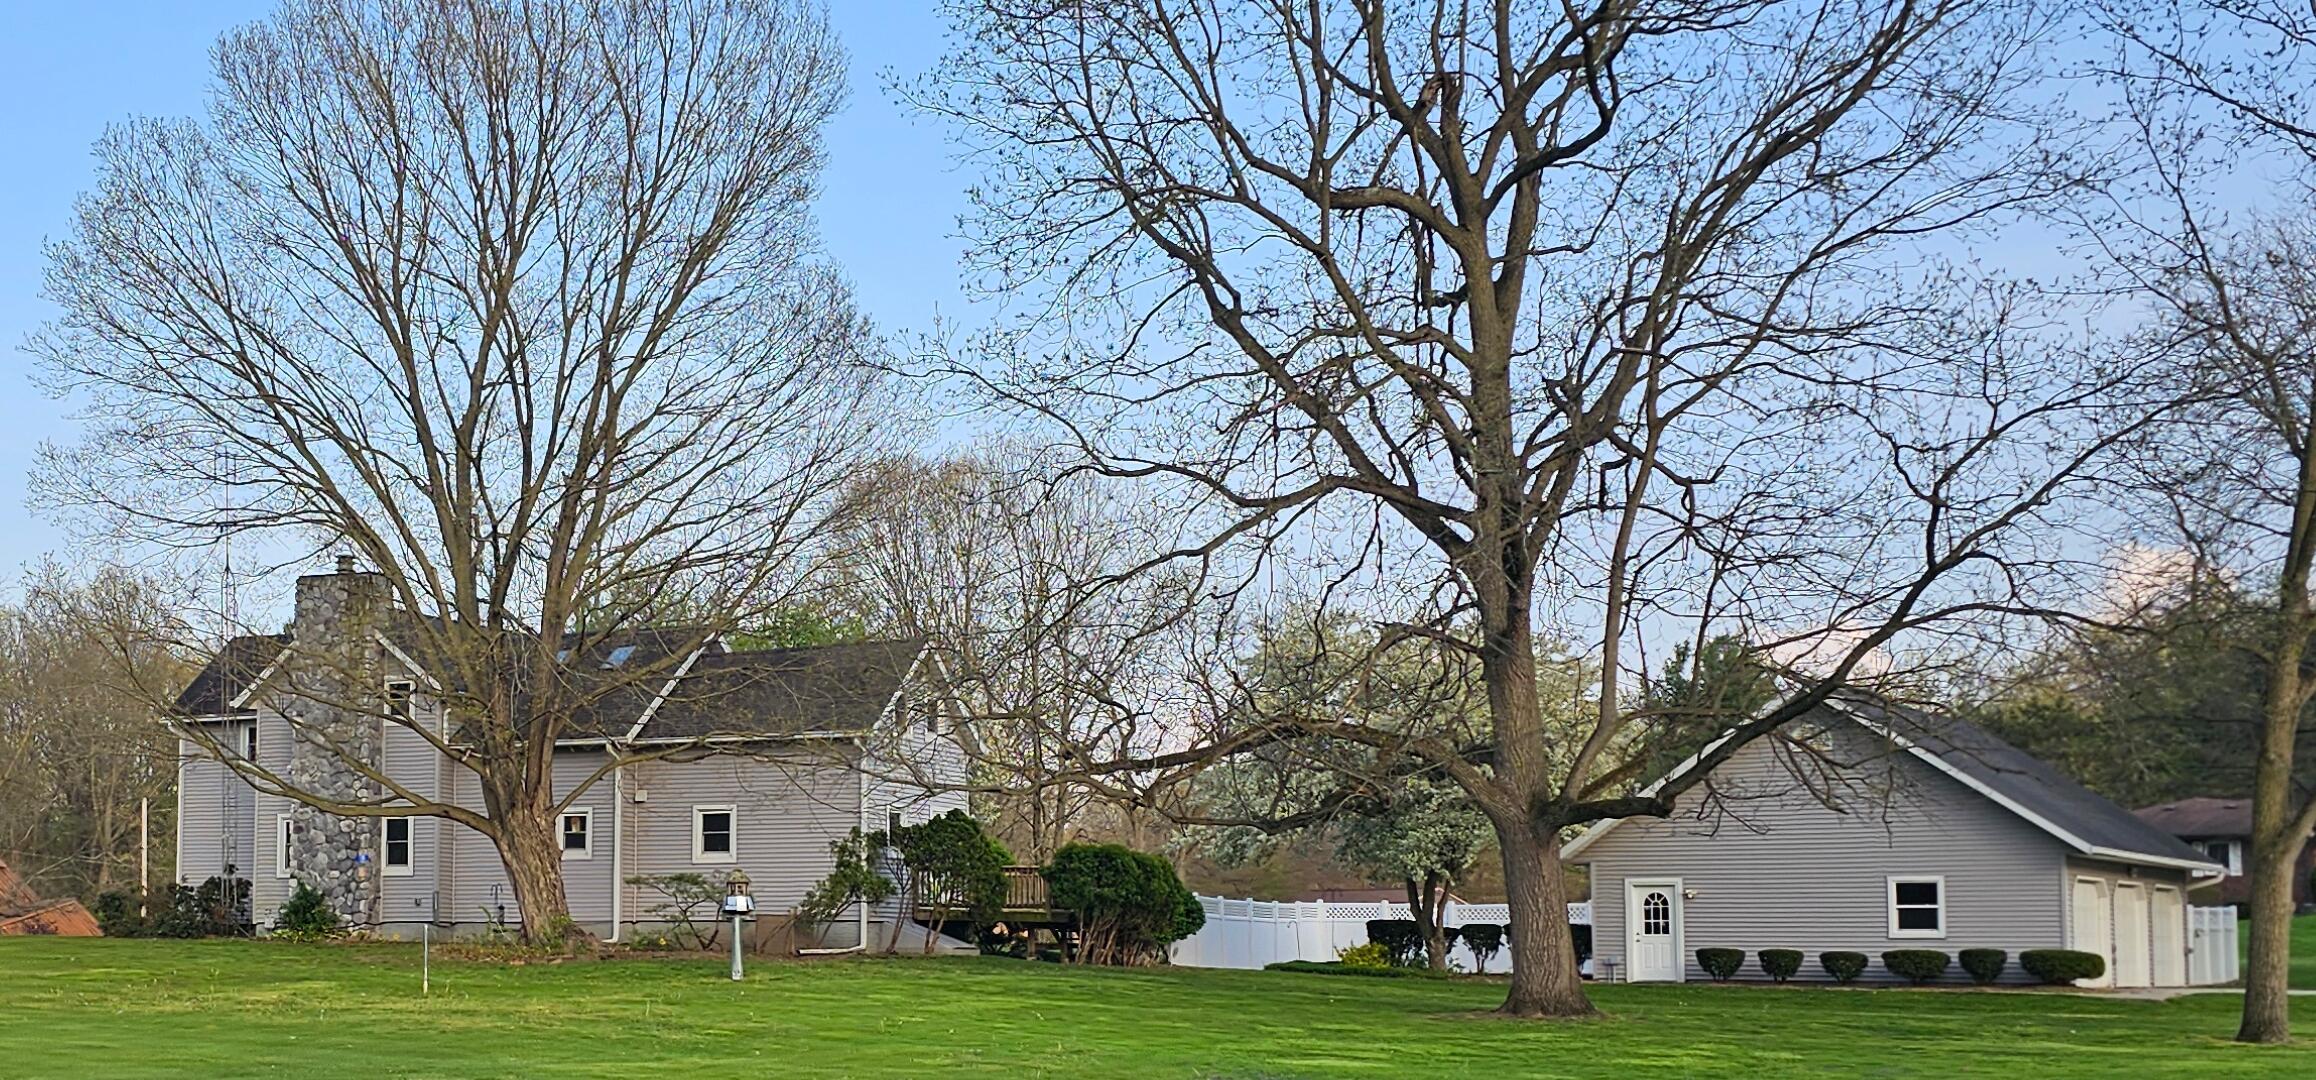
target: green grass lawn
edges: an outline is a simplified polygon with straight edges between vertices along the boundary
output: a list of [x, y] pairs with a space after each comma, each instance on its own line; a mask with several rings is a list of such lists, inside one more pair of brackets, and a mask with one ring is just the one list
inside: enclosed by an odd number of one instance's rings
[[[627, 961], [557, 965], [435, 964], [433, 997], [420, 998], [415, 946], [307, 946], [261, 942], [0, 939], [0, 1077], [598, 1077], [661, 1076], [901, 1077], [933, 1073], [1028, 1077], [1461, 1077], [1853, 1074], [1879, 1076], [2316, 1076], [2316, 1039], [2287, 1049], [2232, 1046], [2236, 998], [2208, 995], [2161, 1003], [2018, 993], [1616, 986], [1596, 992], [1609, 1019], [1579, 1023], [1508, 1022], [1483, 1015], [1503, 990], [1487, 982], [1182, 970], [1084, 970], [998, 959], [758, 962], [739, 986], [713, 961]], [[2295, 1000], [2295, 1021], [2316, 1036], [2316, 999]]]
[[[2316, 915], [2297, 916], [2293, 921], [2291, 955], [2288, 978], [2291, 988], [2316, 990]], [[2238, 941], [2240, 962], [2249, 949], [2248, 924], [2239, 927]]]

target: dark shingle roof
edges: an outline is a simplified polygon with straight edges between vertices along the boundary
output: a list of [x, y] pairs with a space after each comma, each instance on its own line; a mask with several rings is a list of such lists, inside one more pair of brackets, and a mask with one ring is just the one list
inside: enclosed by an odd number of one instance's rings
[[686, 739], [717, 735], [860, 734], [872, 727], [901, 688], [924, 646], [919, 640], [900, 640], [702, 655], [668, 693], [639, 736], [648, 739]]
[[2049, 765], [1972, 723], [1952, 716], [1930, 714], [1892, 704], [1863, 693], [1839, 694], [1834, 710], [1885, 734], [1892, 735], [2005, 800], [2034, 823], [2099, 852], [2167, 862], [2209, 863], [2208, 856], [2069, 778]]
[[[680, 650], [699, 639], [699, 630], [660, 628], [628, 631], [573, 645], [578, 653], [565, 659], [567, 691], [584, 701], [566, 731], [565, 742], [625, 738], [646, 715], [650, 718], [639, 739], [692, 739], [713, 736], [787, 737], [803, 734], [855, 735], [869, 730], [898, 693], [925, 646], [915, 639], [734, 652], [712, 643], [686, 667]], [[238, 636], [203, 668], [176, 701], [180, 716], [215, 715], [232, 711], [230, 705], [290, 643], [289, 635]], [[427, 664], [423, 638], [405, 619], [389, 625], [383, 632], [422, 667], [454, 682], [446, 664]]]
[[234, 711], [233, 701], [250, 688], [289, 643], [288, 634], [245, 635], [232, 638], [223, 649], [206, 664], [178, 697], [173, 707], [175, 715], [182, 717], [216, 716]]
[[2251, 807], [2249, 799], [2196, 797], [2144, 808], [2135, 812], [2137, 817], [2151, 826], [2177, 837], [2216, 838], [2245, 837], [2251, 833]]

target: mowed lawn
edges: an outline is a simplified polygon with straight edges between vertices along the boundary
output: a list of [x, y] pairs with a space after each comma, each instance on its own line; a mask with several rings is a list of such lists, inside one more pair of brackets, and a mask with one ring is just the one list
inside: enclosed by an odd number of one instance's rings
[[[2316, 990], [2316, 915], [2305, 915], [2294, 918], [2292, 932], [2292, 947], [2288, 978], [2289, 985], [2296, 989]], [[2239, 961], [2248, 952], [2249, 942], [2248, 924], [2238, 928]]]
[[2164, 1003], [2018, 993], [1617, 986], [1596, 991], [1609, 1019], [1580, 1023], [1511, 1022], [1487, 1017], [1501, 984], [1189, 970], [1083, 970], [1006, 960], [845, 959], [815, 962], [758, 962], [738, 986], [711, 960], [642, 960], [554, 965], [435, 964], [433, 996], [420, 998], [416, 946], [46, 939], [0, 939], [0, 1077], [610, 1077], [653, 1076], [909, 1077], [933, 1073], [1019, 1077], [1485, 1077], [1649, 1075], [2088, 1076], [2316, 1076], [2316, 998], [2296, 1001], [2295, 1020], [2310, 1037], [2290, 1049], [2232, 1046], [2235, 997], [2199, 996]]

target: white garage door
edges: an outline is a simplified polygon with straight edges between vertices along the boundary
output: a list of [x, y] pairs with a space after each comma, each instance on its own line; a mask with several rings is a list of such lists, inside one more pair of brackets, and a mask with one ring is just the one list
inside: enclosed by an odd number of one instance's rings
[[2151, 985], [2149, 908], [2146, 888], [2135, 882], [2117, 882], [2114, 893], [2114, 932], [2115, 950], [2113, 958], [2114, 985], [2125, 987], [2143, 987]]
[[2183, 896], [2177, 888], [2156, 885], [2151, 892], [2151, 931], [2153, 984], [2159, 986], [2186, 986], [2185, 918]]
[[2079, 878], [2074, 882], [2071, 904], [2071, 948], [2081, 951], [2094, 953], [2109, 961], [2109, 972], [2098, 979], [2084, 980], [2080, 985], [2097, 986], [2107, 985], [2112, 975], [2113, 952], [2109, 921], [2111, 913], [2102, 882], [2092, 878]]

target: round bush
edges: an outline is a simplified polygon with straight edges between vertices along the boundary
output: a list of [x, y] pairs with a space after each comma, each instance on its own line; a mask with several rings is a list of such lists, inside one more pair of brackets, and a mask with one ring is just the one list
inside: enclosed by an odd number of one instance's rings
[[1822, 968], [1838, 983], [1847, 984], [1855, 980], [1865, 969], [1869, 959], [1866, 954], [1857, 952], [1836, 951], [1820, 953], [1819, 960]]
[[1883, 952], [1880, 957], [1886, 969], [1916, 985], [1931, 981], [1943, 975], [1953, 962], [1953, 958], [1943, 951], [1922, 949], [1903, 949]]
[[2003, 949], [1962, 949], [1959, 954], [1960, 965], [1976, 985], [1990, 985], [1998, 980], [2007, 966], [2008, 954]]
[[1485, 972], [1487, 964], [1500, 952], [1505, 942], [1505, 929], [1501, 924], [1469, 923], [1461, 927], [1462, 937], [1478, 965], [1480, 971]]
[[1790, 949], [1763, 949], [1758, 954], [1759, 963], [1763, 971], [1776, 982], [1783, 983], [1799, 972], [1804, 956], [1801, 951]]
[[1392, 967], [1390, 951], [1380, 943], [1370, 942], [1365, 944], [1345, 948], [1339, 951], [1338, 961], [1343, 967], [1377, 969]]
[[1727, 981], [1742, 967], [1745, 955], [1743, 950], [1728, 948], [1699, 948], [1696, 953], [1699, 966], [1715, 981]]
[[1423, 935], [1413, 919], [1378, 919], [1365, 922], [1368, 943], [1379, 945], [1388, 951], [1393, 966], [1413, 966], [1421, 961], [1424, 950]]
[[1126, 966], [1164, 961], [1167, 945], [1195, 933], [1204, 922], [1204, 911], [1165, 859], [1118, 845], [1073, 843], [1062, 846], [1042, 872], [1048, 883], [1050, 902], [1055, 908], [1075, 912], [1080, 924], [1081, 945], [1074, 959], [1081, 963]]
[[2023, 951], [2018, 957], [2021, 968], [2047, 985], [2068, 985], [2082, 979], [2096, 979], [2106, 972], [2106, 961], [2098, 954], [2075, 950], [2046, 949]]

